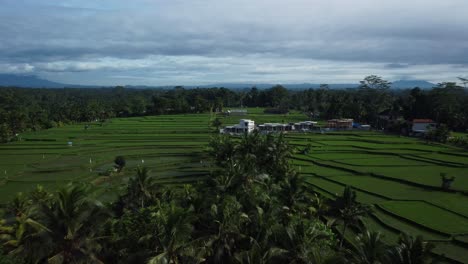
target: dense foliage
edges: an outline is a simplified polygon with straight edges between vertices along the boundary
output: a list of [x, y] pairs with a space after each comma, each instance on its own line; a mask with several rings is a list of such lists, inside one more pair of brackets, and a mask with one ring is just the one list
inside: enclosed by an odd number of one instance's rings
[[[36, 89], [0, 88], [0, 141], [6, 142], [15, 139], [15, 135], [20, 132], [60, 126], [64, 123], [103, 120], [113, 117], [205, 112], [210, 111], [220, 111], [225, 107], [265, 107], [281, 113], [289, 109], [296, 109], [309, 113], [314, 117], [325, 119], [345, 117], [361, 122], [370, 124], [378, 128], [384, 128], [398, 132], [405, 126], [404, 120], [410, 120], [414, 118], [430, 118], [439, 123], [446, 124], [450, 130], [466, 131], [468, 126], [468, 91], [454, 83], [442, 83], [430, 91], [417, 88], [409, 90], [390, 90], [389, 82], [373, 75], [365, 78], [358, 89], [333, 90], [324, 85], [320, 89], [297, 90], [288, 90], [279, 85], [265, 90], [260, 90], [255, 87], [243, 90], [231, 90], [223, 88], [199, 89], [186, 89], [179, 87], [168, 90], [130, 89], [122, 87], [102, 89]], [[389, 124], [379, 121], [379, 114], [384, 110], [400, 121]]]
[[[348, 187], [336, 200], [329, 200], [312, 191], [288, 161], [293, 150], [282, 136], [263, 136], [256, 133], [241, 138], [217, 137], [212, 140], [209, 151], [215, 165], [206, 181], [188, 185], [159, 185], [145, 168], [139, 168], [117, 201], [104, 205], [95, 199], [88, 186], [76, 184], [68, 185], [53, 194], [39, 187], [27, 195], [19, 194], [5, 210], [4, 219], [0, 223], [1, 263], [226, 263], [428, 263], [432, 246], [421, 239], [403, 236], [397, 245], [385, 245], [379, 233], [367, 232], [359, 219], [372, 209], [357, 202], [355, 192]], [[346, 242], [342, 234], [350, 234], [351, 229], [357, 236], [356, 240]]]

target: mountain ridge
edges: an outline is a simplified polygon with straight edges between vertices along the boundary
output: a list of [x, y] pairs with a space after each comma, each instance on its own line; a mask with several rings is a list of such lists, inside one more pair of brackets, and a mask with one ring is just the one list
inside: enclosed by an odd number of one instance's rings
[[[95, 88], [116, 87], [114, 86], [86, 85], [66, 84], [47, 80], [34, 75], [0, 74], [0, 86], [7, 87], [38, 88]], [[234, 83], [216, 83], [204, 85], [184, 85], [185, 88], [204, 88], [221, 87], [233, 89], [242, 89], [256, 87], [260, 89], [268, 89], [279, 84], [267, 83], [242, 82]], [[435, 84], [422, 80], [397, 80], [392, 83], [392, 89], [401, 89], [418, 87], [424, 89], [433, 88]], [[309, 83], [278, 83], [281, 85], [289, 89], [299, 89], [320, 88], [321, 84]], [[161, 86], [153, 85], [123, 85], [128, 88], [143, 89], [166, 89], [174, 87], [178, 85], [170, 85]], [[356, 88], [360, 85], [357, 83], [342, 83], [340, 84], [328, 84], [329, 88], [336, 89]]]

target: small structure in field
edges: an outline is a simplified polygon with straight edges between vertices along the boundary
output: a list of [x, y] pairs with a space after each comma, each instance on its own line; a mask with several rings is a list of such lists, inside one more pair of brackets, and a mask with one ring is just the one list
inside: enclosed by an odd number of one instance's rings
[[67, 145], [70, 147], [74, 146], [73, 145], [73, 143], [74, 142], [71, 141], [67, 142]]
[[225, 113], [226, 115], [231, 116], [243, 116], [247, 115], [247, 110], [245, 109], [230, 109], [232, 110], [227, 110]]
[[254, 131], [255, 127], [255, 123], [253, 120], [245, 119], [241, 119], [238, 124], [231, 126], [227, 126], [223, 129], [220, 130], [221, 133], [231, 133], [235, 134], [250, 133]]
[[361, 125], [358, 127], [359, 129], [368, 131], [372, 128], [371, 127], [370, 125], [364, 125], [366, 124], [362, 125]]
[[412, 124], [412, 129], [413, 133], [417, 133], [415, 134], [421, 133], [423, 134], [431, 130], [436, 128], [436, 123], [431, 119], [413, 119]]
[[352, 129], [353, 127], [353, 119], [345, 118], [341, 118], [343, 119], [332, 119], [327, 121], [327, 126], [328, 128], [337, 129]]

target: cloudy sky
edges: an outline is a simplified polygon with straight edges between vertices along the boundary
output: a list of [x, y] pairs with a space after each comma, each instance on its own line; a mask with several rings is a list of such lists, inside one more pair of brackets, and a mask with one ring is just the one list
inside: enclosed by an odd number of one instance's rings
[[274, 83], [353, 83], [370, 74], [380, 75], [390, 80], [407, 79], [420, 79], [436, 82], [456, 80], [456, 76], [468, 76], [468, 1], [462, 0], [217, 0], [0, 0], [0, 73], [13, 73], [35, 75], [55, 81], [74, 84], [116, 85], [121, 84], [174, 85], [235, 82]]

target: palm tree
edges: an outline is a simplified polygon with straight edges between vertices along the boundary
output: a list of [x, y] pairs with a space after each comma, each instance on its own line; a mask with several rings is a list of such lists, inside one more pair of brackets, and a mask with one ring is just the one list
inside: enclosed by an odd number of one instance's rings
[[137, 200], [139, 200], [142, 208], [145, 207], [145, 203], [152, 200], [153, 198], [153, 194], [155, 187], [155, 185], [154, 178], [149, 176], [147, 168], [145, 167], [142, 168], [138, 167], [137, 170], [137, 174], [135, 179], [134, 180], [135, 186], [136, 188]]
[[41, 221], [47, 228], [47, 236], [52, 249], [48, 262], [71, 263], [78, 262], [97, 263], [101, 263], [96, 255], [100, 247], [98, 234], [102, 225], [106, 222], [110, 215], [101, 203], [88, 199], [87, 195], [88, 193], [87, 188], [81, 185], [68, 185], [57, 192], [50, 204], [41, 206]]
[[400, 237], [398, 245], [390, 250], [388, 255], [391, 263], [400, 264], [425, 264], [431, 262], [431, 252], [435, 246], [431, 243], [425, 242], [421, 236], [418, 236], [415, 238], [405, 233], [403, 233]]
[[337, 210], [338, 219], [342, 221], [343, 226], [339, 248], [341, 249], [344, 242], [347, 229], [350, 225], [354, 226], [359, 224], [362, 217], [366, 215], [370, 212], [370, 208], [366, 205], [361, 204], [357, 202], [356, 197], [356, 192], [352, 190], [350, 186], [346, 186], [341, 197], [338, 197], [333, 204], [335, 211]]
[[323, 198], [316, 193], [314, 193], [314, 196], [311, 201], [311, 207], [309, 207], [309, 210], [312, 215], [317, 217], [319, 218], [325, 214], [329, 209], [327, 204], [324, 198]]
[[211, 205], [210, 215], [202, 220], [209, 220], [207, 231], [209, 234], [206, 239], [207, 254], [212, 263], [225, 263], [234, 257], [235, 253], [239, 252], [241, 243], [249, 241], [249, 236], [245, 234], [247, 225], [251, 220], [249, 216], [243, 211], [242, 204], [237, 200], [235, 196], [225, 195]]
[[150, 239], [154, 236], [156, 236], [157, 245], [156, 248], [157, 255], [151, 258], [148, 262], [150, 264], [175, 263], [184, 263], [188, 259], [197, 262], [201, 261], [201, 259], [197, 257], [197, 252], [191, 248], [191, 238], [193, 227], [192, 223], [194, 222], [195, 218], [192, 208], [188, 210], [172, 203], [168, 205], [162, 205], [154, 216], [157, 224], [157, 234], [150, 234], [142, 239]]
[[305, 180], [303, 176], [298, 173], [293, 172], [286, 175], [284, 179], [280, 182], [281, 190], [280, 195], [284, 203], [284, 205], [292, 209], [301, 201], [303, 201], [305, 197], [305, 191], [304, 184]]
[[351, 254], [352, 258], [352, 262], [358, 264], [378, 264], [385, 263], [386, 259], [387, 246], [382, 240], [381, 233], [377, 232], [371, 232], [366, 230], [364, 233], [359, 234], [356, 238], [357, 246]]
[[155, 201], [158, 194], [159, 189], [156, 182], [154, 177], [148, 175], [148, 169], [144, 167], [138, 167], [137, 170], [136, 176], [129, 179], [126, 192], [124, 195], [120, 196], [117, 202], [114, 206], [114, 210], [117, 215], [122, 215], [124, 210], [127, 209], [138, 210], [139, 208], [143, 208], [149, 204]]
[[283, 249], [275, 247], [270, 247], [268, 244], [264, 243], [261, 244], [252, 238], [251, 243], [250, 249], [235, 254], [235, 259], [237, 263], [244, 264], [262, 264], [271, 263], [272, 258], [280, 256], [286, 253], [287, 251]]
[[341, 219], [343, 223], [342, 236], [339, 247], [340, 247], [341, 249], [345, 239], [345, 235], [348, 227], [351, 226], [355, 226], [359, 224], [363, 216], [367, 215], [369, 211], [366, 207], [359, 205], [354, 205], [340, 210], [340, 219]]
[[271, 227], [275, 230], [272, 236], [278, 244], [277, 247], [284, 250], [281, 255], [281, 261], [289, 263], [341, 263], [344, 261], [339, 254], [331, 251], [329, 246], [323, 241], [330, 241], [331, 232], [327, 232], [328, 228], [319, 224], [314, 220], [301, 219], [296, 216], [291, 221], [288, 226], [278, 225]]
[[44, 245], [44, 232], [48, 231], [48, 229], [36, 220], [36, 208], [32, 203], [33, 200], [19, 192], [8, 207], [9, 210], [15, 217], [13, 221], [8, 221], [4, 219], [0, 220], [0, 246], [2, 246], [4, 250], [10, 254], [21, 258], [28, 263], [36, 263], [46, 256], [46, 245]]

